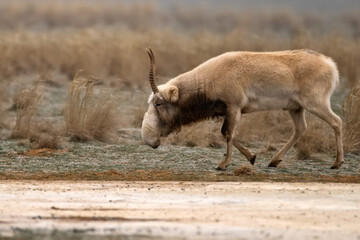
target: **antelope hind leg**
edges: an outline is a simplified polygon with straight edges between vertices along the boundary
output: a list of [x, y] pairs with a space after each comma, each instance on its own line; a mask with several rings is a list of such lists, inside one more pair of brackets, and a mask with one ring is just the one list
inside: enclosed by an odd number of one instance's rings
[[289, 111], [289, 113], [293, 121], [294, 125], [294, 130], [293, 134], [286, 144], [283, 147], [275, 156], [269, 164], [268, 166], [271, 167], [277, 167], [278, 165], [282, 160], [285, 155], [289, 150], [298, 140], [304, 133], [307, 127], [305, 116], [305, 113], [303, 108], [299, 108], [298, 110], [293, 110]]

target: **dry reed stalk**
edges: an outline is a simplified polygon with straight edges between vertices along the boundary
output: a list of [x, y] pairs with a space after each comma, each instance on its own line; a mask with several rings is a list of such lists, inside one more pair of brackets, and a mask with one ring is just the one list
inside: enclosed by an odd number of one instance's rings
[[116, 114], [116, 99], [108, 93], [101, 92], [95, 96], [94, 91], [94, 87], [98, 82], [95, 78], [83, 77], [77, 72], [72, 83], [65, 110], [65, 133], [70, 136], [72, 141], [87, 141], [91, 140], [108, 141], [113, 140], [114, 135], [118, 122]]
[[351, 89], [351, 91], [345, 99], [343, 103], [343, 114], [344, 118], [343, 122], [344, 128], [344, 150], [348, 152], [360, 153], [360, 85]]

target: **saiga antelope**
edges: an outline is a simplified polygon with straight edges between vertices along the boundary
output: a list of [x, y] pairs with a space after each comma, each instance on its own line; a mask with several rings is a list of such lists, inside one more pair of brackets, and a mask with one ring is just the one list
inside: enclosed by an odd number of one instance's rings
[[217, 169], [224, 170], [231, 162], [233, 144], [253, 165], [256, 157], [250, 150], [240, 144], [234, 137], [235, 129], [243, 114], [259, 111], [281, 109], [288, 111], [294, 123], [294, 131], [292, 136], [279, 152], [275, 155], [268, 167], [277, 167], [288, 151], [298, 140], [306, 130], [305, 110], [315, 115], [329, 124], [334, 129], [337, 151], [336, 159], [331, 168], [335, 169], [340, 167], [343, 162], [342, 129], [342, 121], [330, 108], [330, 98], [339, 81], [339, 75], [336, 65], [332, 59], [316, 52], [307, 49], [290, 51], [266, 52], [229, 52], [213, 58], [203, 63], [194, 69], [178, 76], [161, 85], [157, 86], [155, 82], [155, 58], [151, 49], [147, 49], [150, 59], [149, 81], [153, 92], [148, 101], [149, 107], [144, 116], [141, 133], [145, 143], [155, 148], [159, 147], [161, 137], [166, 137], [172, 132], [180, 130], [181, 126], [186, 125], [210, 118], [223, 116], [225, 120], [220, 131], [226, 140], [227, 148], [225, 159], [218, 164]]

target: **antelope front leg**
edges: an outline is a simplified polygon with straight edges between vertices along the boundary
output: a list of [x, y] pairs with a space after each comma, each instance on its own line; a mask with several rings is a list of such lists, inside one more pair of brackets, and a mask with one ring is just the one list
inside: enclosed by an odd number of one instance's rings
[[228, 165], [230, 165], [232, 156], [232, 152], [233, 140], [237, 124], [240, 119], [241, 113], [240, 108], [230, 108], [227, 110], [226, 119], [226, 124], [223, 126], [227, 129], [222, 129], [222, 132], [225, 131], [225, 136], [227, 144], [227, 149], [226, 156], [225, 160], [221, 161], [218, 165], [216, 169], [217, 170], [225, 170]]
[[[256, 155], [253, 153], [248, 149], [240, 143], [240, 141], [235, 138], [233, 138], [233, 144], [247, 159], [251, 164], [252, 165], [254, 165], [256, 159]], [[226, 139], [226, 134], [228, 126], [227, 119], [225, 118], [221, 131], [221, 132], [225, 139]]]
[[252, 165], [256, 164], [255, 163], [256, 158], [256, 154], [253, 153], [248, 149], [240, 143], [240, 141], [235, 138], [234, 140], [233, 138], [233, 143], [236, 148], [244, 155], [251, 164]]

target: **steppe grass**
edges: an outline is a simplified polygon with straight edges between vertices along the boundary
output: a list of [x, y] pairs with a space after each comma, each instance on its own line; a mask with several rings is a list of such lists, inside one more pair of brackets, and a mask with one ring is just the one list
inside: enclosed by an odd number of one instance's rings
[[344, 122], [343, 120], [344, 128], [344, 147], [346, 151], [357, 153], [360, 153], [360, 86], [353, 87], [344, 101], [343, 106], [343, 116]]
[[97, 79], [89, 76], [81, 76], [81, 72], [75, 75], [75, 76], [71, 86], [65, 109], [64, 120], [65, 118], [65, 134], [69, 136], [74, 141], [87, 141], [91, 140], [108, 141], [112, 140], [117, 129], [118, 117], [116, 114], [116, 98], [109, 93], [104, 91], [94, 94], [94, 88], [98, 81]]
[[59, 149], [63, 146], [61, 146], [63, 140], [62, 137], [62, 133], [60, 127], [54, 123], [45, 120], [40, 118], [38, 121], [33, 124], [33, 129], [30, 134], [29, 137], [30, 147], [33, 149]]
[[114, 77], [124, 86], [135, 88], [149, 88], [146, 79], [148, 64], [145, 49], [148, 45], [152, 47], [157, 58], [157, 65], [160, 82], [186, 71], [190, 70], [208, 59], [222, 53], [229, 51], [268, 51], [303, 48], [310, 48], [333, 58], [337, 64], [341, 75], [342, 87], [355, 86], [360, 78], [360, 71], [356, 64], [360, 61], [360, 40], [345, 36], [330, 33], [319, 36], [308, 33], [302, 33], [286, 38], [277, 38], [277, 33], [265, 33], [260, 36], [254, 36], [250, 30], [244, 29], [240, 30], [236, 29], [230, 32], [222, 34], [211, 32], [189, 32], [185, 34], [175, 30], [147, 30], [140, 33], [135, 31], [103, 28], [105, 29], [91, 29], [48, 32], [15, 31], [9, 32], [0, 32], [0, 63], [3, 67], [0, 71], [0, 76], [5, 79], [13, 77], [19, 74], [43, 74], [49, 72], [64, 74], [71, 80], [80, 68], [92, 74], [109, 78]]
[[37, 110], [39, 106], [41, 100], [42, 94], [39, 88], [40, 84], [38, 80], [32, 87], [26, 88], [16, 93], [13, 99], [16, 110], [16, 119], [15, 124], [12, 130], [10, 138], [16, 139], [27, 138], [29, 137], [33, 129], [34, 118], [36, 118]]

